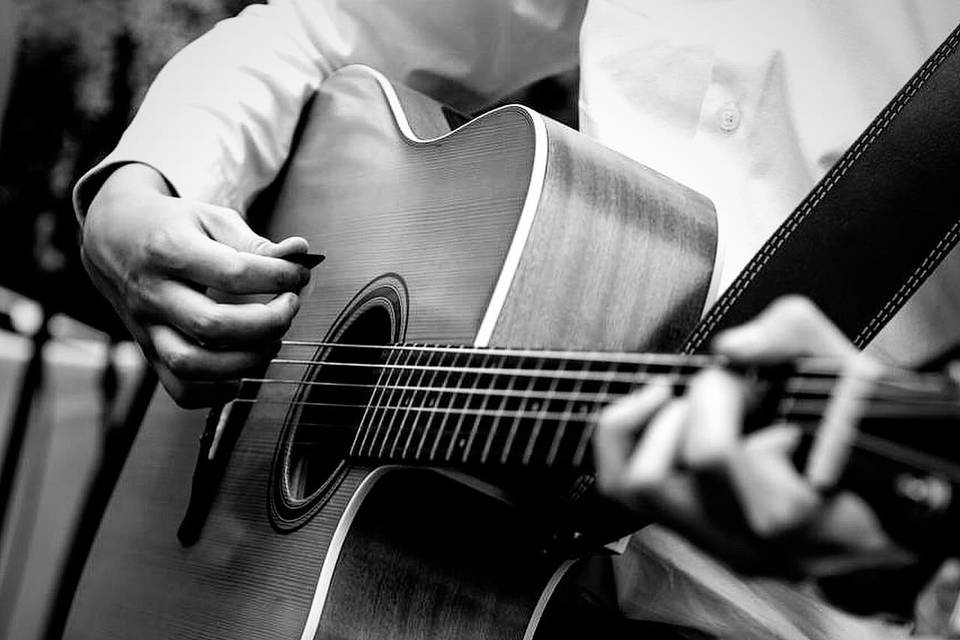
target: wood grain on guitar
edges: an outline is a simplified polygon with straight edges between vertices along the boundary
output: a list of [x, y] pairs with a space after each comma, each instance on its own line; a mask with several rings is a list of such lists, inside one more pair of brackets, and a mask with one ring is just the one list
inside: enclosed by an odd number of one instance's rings
[[[518, 105], [497, 109], [448, 134], [443, 107], [364, 68], [350, 67], [325, 82], [313, 103], [269, 223], [269, 236], [303, 235], [326, 255], [278, 358], [259, 380], [247, 381], [229, 421], [233, 439], [215, 453], [223, 462], [202, 510], [195, 543], [182, 547], [175, 535], [189, 500], [203, 413], [180, 411], [158, 395], [128, 461], [77, 593], [66, 638], [278, 638], [391, 637], [521, 638], [561, 627], [550, 599], [570, 563], [562, 554], [541, 554], [543, 526], [525, 509], [509, 508], [487, 484], [479, 490], [429, 470], [388, 467], [347, 458], [366, 409], [353, 406], [327, 411], [315, 404], [363, 404], [353, 388], [378, 384], [383, 363], [371, 362], [377, 375], [341, 378], [354, 369], [334, 363], [358, 353], [345, 344], [377, 345], [383, 341], [498, 347], [667, 351], [675, 350], [702, 312], [714, 262], [716, 222], [710, 201]], [[382, 442], [395, 449], [402, 418]], [[355, 385], [320, 393], [327, 383]], [[436, 446], [455, 449], [460, 437]], [[420, 353], [421, 365], [438, 355]], [[564, 456], [572, 440], [557, 444]]]

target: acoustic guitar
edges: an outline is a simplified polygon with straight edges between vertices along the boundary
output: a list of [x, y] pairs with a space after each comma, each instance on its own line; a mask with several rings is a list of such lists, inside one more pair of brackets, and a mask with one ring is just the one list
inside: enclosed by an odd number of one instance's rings
[[[596, 410], [654, 377], [678, 385], [713, 358], [636, 354], [676, 350], [702, 313], [715, 257], [716, 222], [710, 201], [523, 107], [507, 105], [450, 130], [457, 117], [434, 102], [364, 67], [347, 67], [325, 82], [310, 106], [270, 214], [269, 236], [303, 235], [327, 254], [280, 352], [261, 375], [243, 381], [238, 399], [211, 414], [179, 411], [161, 394], [154, 400], [110, 504], [76, 594], [65, 638], [565, 638], [575, 627], [569, 604], [579, 559], [637, 524], [592, 498], [588, 439]], [[906, 536], [935, 530], [953, 510], [919, 496], [924, 482], [958, 483], [960, 470], [939, 455], [927, 431], [913, 430], [914, 448], [890, 461], [881, 429], [865, 446], [867, 478], [880, 471], [890, 483], [861, 482], [898, 518], [906, 511], [918, 514]], [[780, 399], [772, 413], [798, 420], [819, 415], [836, 372], [818, 362], [772, 375]], [[943, 378], [889, 382], [878, 407], [888, 412], [919, 394], [956, 419], [956, 392]]]

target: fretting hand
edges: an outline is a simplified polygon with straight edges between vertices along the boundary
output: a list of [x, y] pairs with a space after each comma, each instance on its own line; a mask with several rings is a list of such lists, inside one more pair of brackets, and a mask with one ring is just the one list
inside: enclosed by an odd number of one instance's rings
[[[601, 416], [594, 441], [598, 485], [607, 495], [674, 529], [734, 565], [752, 571], [814, 576], [840, 572], [867, 564], [904, 561], [906, 555], [887, 538], [872, 511], [854, 494], [842, 493], [828, 497], [821, 491], [837, 481], [848, 451], [842, 439], [818, 439], [806, 470], [798, 471], [790, 457], [799, 441], [799, 428], [786, 424], [773, 425], [745, 436], [740, 432], [755, 388], [747, 380], [726, 369], [712, 368], [695, 375], [683, 397], [672, 398], [669, 385], [653, 385], [609, 407]], [[810, 302], [796, 297], [779, 300], [752, 322], [718, 336], [714, 343], [715, 352], [743, 364], [773, 364], [807, 356], [829, 356], [845, 369], [856, 368], [855, 381], [864, 372], [877, 371], [880, 366], [865, 359]], [[841, 382], [832, 400], [834, 421], [856, 422], [856, 391]]]
[[[298, 291], [309, 282], [309, 270], [281, 257], [308, 251], [307, 241], [293, 236], [276, 244], [254, 233], [238, 213], [229, 209], [172, 197], [161, 175], [147, 165], [131, 164], [122, 166], [109, 176], [90, 205], [83, 228], [83, 261], [95, 285], [107, 297], [158, 372], [160, 380], [172, 397], [183, 406], [205, 406], [231, 396], [238, 378], [259, 368], [275, 354], [280, 340], [299, 308]], [[218, 295], [269, 294], [268, 301], [217, 302]]]

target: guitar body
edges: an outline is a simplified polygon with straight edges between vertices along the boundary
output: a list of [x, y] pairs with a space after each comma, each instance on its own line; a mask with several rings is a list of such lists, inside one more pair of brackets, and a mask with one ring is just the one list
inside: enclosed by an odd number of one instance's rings
[[349, 67], [328, 80], [314, 100], [268, 225], [269, 236], [303, 235], [325, 256], [279, 358], [263, 376], [269, 381], [253, 388], [253, 399], [228, 420], [234, 438], [216, 454], [229, 458], [195, 544], [181, 545], [176, 534], [187, 507], [205, 412], [184, 412], [160, 394], [149, 411], [106, 514], [71, 609], [66, 638], [521, 638], [547, 634], [557, 586], [572, 562], [541, 551], [544, 533], [496, 487], [428, 469], [339, 463], [351, 435], [316, 433], [314, 446], [325, 462], [310, 466], [311, 444], [296, 435], [294, 455], [283, 443], [306, 418], [295, 408], [317, 366], [303, 366], [329, 356], [317, 341], [401, 341], [476, 345], [666, 351], [676, 348], [701, 314], [714, 261], [715, 227], [712, 207], [707, 200], [527, 109], [512, 106], [493, 111], [448, 134], [441, 107], [362, 67]]

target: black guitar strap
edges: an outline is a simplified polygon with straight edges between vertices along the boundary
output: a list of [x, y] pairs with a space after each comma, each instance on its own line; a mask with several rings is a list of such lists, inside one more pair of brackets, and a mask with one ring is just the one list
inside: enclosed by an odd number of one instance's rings
[[960, 55], [956, 54], [960, 38], [958, 26], [761, 248], [694, 330], [682, 349], [685, 354], [704, 350], [715, 333], [747, 321], [784, 293], [798, 293], [813, 299], [859, 348], [868, 343], [948, 253], [960, 235]]

